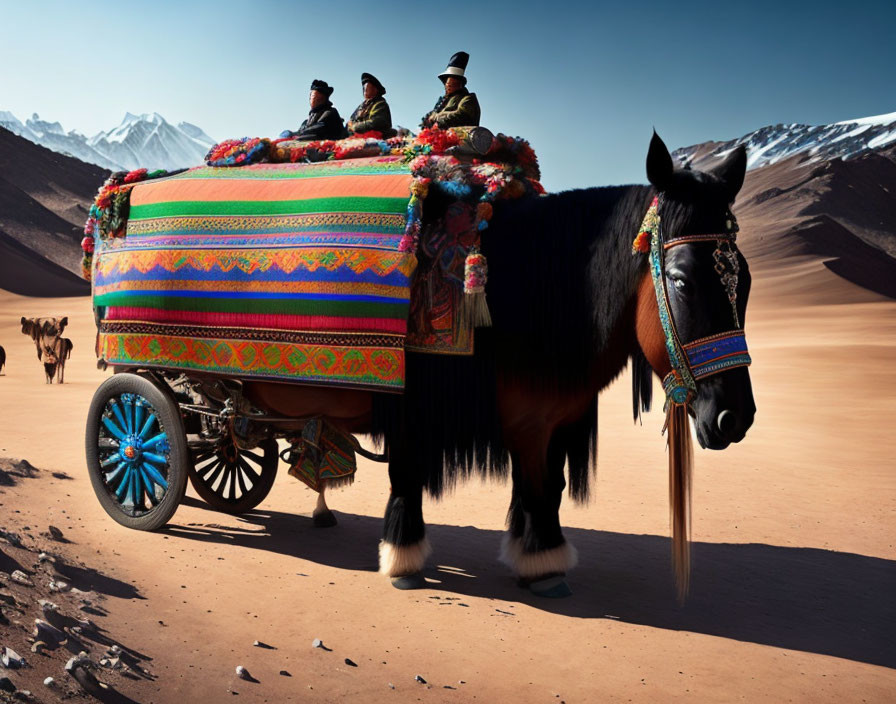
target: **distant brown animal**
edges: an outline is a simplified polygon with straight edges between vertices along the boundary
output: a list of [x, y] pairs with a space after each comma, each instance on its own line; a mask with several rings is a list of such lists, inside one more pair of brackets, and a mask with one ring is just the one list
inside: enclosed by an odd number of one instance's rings
[[6, 358], [6, 354], [4, 349], [1, 345], [0, 348], [0, 371], [2, 371], [3, 367], [5, 364]]
[[59, 353], [64, 351], [66, 360], [71, 350], [70, 344], [66, 349], [60, 348], [59, 342], [63, 331], [68, 324], [68, 316], [60, 318], [55, 317], [37, 318], [21, 318], [22, 333], [31, 337], [35, 344], [38, 359], [44, 361], [44, 367], [47, 378], [47, 383], [52, 383], [53, 378], [56, 374], [59, 361]]
[[22, 333], [29, 336], [35, 342], [38, 359], [42, 359], [42, 354], [48, 347], [52, 348], [55, 344], [55, 339], [61, 336], [68, 322], [67, 316], [60, 318], [53, 317], [33, 318], [29, 318], [21, 317]]

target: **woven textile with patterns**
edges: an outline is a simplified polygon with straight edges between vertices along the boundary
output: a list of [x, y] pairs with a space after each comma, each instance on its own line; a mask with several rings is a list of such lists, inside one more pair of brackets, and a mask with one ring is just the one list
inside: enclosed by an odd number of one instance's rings
[[99, 321], [98, 355], [111, 365], [140, 366], [376, 390], [401, 391], [404, 383], [404, 343], [407, 327], [410, 282], [416, 263], [413, 253], [398, 251], [406, 228], [411, 173], [399, 157], [382, 157], [308, 164], [256, 164], [239, 168], [198, 167], [173, 176], [138, 183], [131, 188], [127, 226], [123, 237], [96, 238], [92, 266], [95, 304]]
[[[209, 152], [210, 165], [175, 174], [142, 170], [112, 176], [100, 190], [84, 231], [84, 276], [92, 279], [99, 324], [98, 355], [111, 365], [152, 367], [355, 388], [401, 391], [404, 384], [404, 350], [450, 354], [472, 354], [474, 326], [489, 323], [484, 293], [488, 266], [478, 250], [479, 238], [491, 218], [493, 201], [542, 193], [535, 156], [527, 142], [498, 134], [486, 156], [471, 157], [456, 150], [469, 137], [465, 131], [432, 129], [412, 138], [383, 140], [371, 136], [324, 143], [299, 143], [253, 139], [223, 141]], [[432, 186], [456, 199], [447, 212], [423, 225], [423, 204]]]

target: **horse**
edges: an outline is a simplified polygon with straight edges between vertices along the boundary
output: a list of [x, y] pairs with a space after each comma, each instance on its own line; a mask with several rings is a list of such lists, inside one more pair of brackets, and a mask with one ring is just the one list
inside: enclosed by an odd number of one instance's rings
[[[430, 551], [422, 511], [422, 492], [437, 498], [472, 472], [499, 477], [512, 476], [512, 490], [501, 556], [524, 586], [545, 597], [570, 595], [565, 575], [577, 562], [576, 550], [563, 536], [558, 514], [568, 470], [569, 495], [577, 503], [587, 500], [596, 463], [598, 395], [632, 360], [634, 417], [651, 408], [653, 373], [664, 380], [670, 453], [670, 498], [676, 583], [682, 600], [688, 589], [691, 446], [688, 422], [693, 415], [701, 447], [719, 450], [743, 439], [756, 414], [742, 329], [750, 286], [749, 267], [734, 243], [736, 222], [730, 208], [745, 179], [746, 153], [738, 147], [712, 171], [677, 170], [663, 141], [654, 132], [647, 155], [648, 186], [601, 187], [497, 203], [492, 221], [482, 237], [482, 251], [489, 263], [488, 300], [493, 325], [477, 329], [472, 357], [408, 354], [404, 395], [374, 394], [370, 416], [372, 435], [386, 450], [391, 487], [379, 551], [380, 570], [399, 589], [424, 587], [422, 571]], [[734, 361], [709, 359], [719, 373], [699, 377], [674, 359], [717, 340], [735, 347]], [[639, 231], [658, 231], [660, 222], [669, 247], [658, 244], [648, 257]]]

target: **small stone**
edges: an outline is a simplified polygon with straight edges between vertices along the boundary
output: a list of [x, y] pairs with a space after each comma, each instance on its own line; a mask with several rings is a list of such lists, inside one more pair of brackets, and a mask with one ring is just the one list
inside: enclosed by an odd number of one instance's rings
[[37, 654], [42, 654], [45, 649], [47, 648], [47, 644], [45, 642], [38, 640], [31, 647], [31, 651]]
[[53, 687], [55, 684], [55, 679], [52, 677], [48, 677], [44, 679], [43, 684], [48, 687]]
[[14, 693], [15, 699], [22, 701], [30, 701], [32, 698], [32, 693], [28, 690], [20, 690]]
[[416, 681], [422, 684], [427, 684], [427, 682], [423, 677], [418, 674], [418, 675], [415, 676], [415, 681]]
[[346, 665], [353, 667], [358, 667], [358, 666], [355, 662], [348, 658], [345, 658], [344, 661]]
[[82, 653], [69, 659], [64, 668], [67, 673], [80, 684], [83, 689], [89, 693], [99, 691], [101, 688], [97, 679], [89, 670], [90, 661], [86, 657], [86, 653]]
[[121, 659], [116, 657], [114, 658], [108, 659], [108, 666], [114, 670], [118, 670], [122, 668], [122, 664]]
[[315, 648], [322, 648], [323, 644], [322, 640], [318, 639], [314, 639], [312, 643], [312, 647]]
[[10, 693], [16, 692], [16, 688], [8, 677], [0, 677], [0, 691], [4, 691]]
[[69, 584], [61, 580], [53, 580], [49, 583], [48, 587], [51, 592], [61, 592], [66, 591], [70, 588]]
[[115, 655], [119, 655], [122, 651], [121, 647], [117, 644], [113, 644], [108, 650], [111, 654]]
[[83, 629], [91, 630], [94, 628], [94, 624], [88, 619], [77, 619], [78, 626]]
[[13, 581], [19, 584], [26, 586], [32, 587], [35, 585], [33, 583], [25, 573], [19, 570], [16, 570], [11, 573], [10, 578]]
[[276, 649], [272, 646], [263, 642], [256, 640], [255, 640], [253, 644], [254, 647], [258, 647], [264, 649]]
[[40, 552], [38, 556], [39, 562], [55, 562], [55, 557], [52, 555], [44, 552]]
[[4, 538], [8, 543], [14, 547], [22, 548], [23, 546], [20, 536], [18, 534], [0, 529], [0, 537]]
[[245, 667], [241, 666], [236, 666], [236, 672], [237, 676], [244, 680], [248, 680], [252, 679], [251, 675]]
[[50, 534], [55, 540], [59, 541], [64, 539], [63, 532], [57, 527], [52, 525], [48, 525], [48, 530]]
[[40, 599], [38, 602], [42, 610], [45, 614], [49, 612], [57, 612], [59, 608], [57, 604], [48, 600], [44, 599]]
[[391, 683], [388, 683], [389, 688], [394, 690], [395, 688], [394, 684], [390, 682]]
[[67, 634], [46, 621], [39, 619], [35, 619], [35, 627], [33, 633], [38, 639], [48, 643], [52, 642], [58, 644], [65, 642], [67, 639]]
[[0, 662], [5, 667], [11, 669], [16, 669], [26, 666], [26, 660], [9, 647], [5, 647], [2, 656], [0, 656]]

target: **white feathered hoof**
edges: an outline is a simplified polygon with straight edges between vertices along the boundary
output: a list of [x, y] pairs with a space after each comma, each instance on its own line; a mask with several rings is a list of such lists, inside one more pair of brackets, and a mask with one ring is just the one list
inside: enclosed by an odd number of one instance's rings
[[[393, 584], [396, 578], [407, 578], [418, 575], [423, 570], [426, 560], [432, 552], [428, 539], [424, 539], [411, 545], [396, 545], [389, 543], [384, 540], [379, 543], [379, 572], [393, 579]], [[400, 586], [396, 584], [396, 588], [417, 588], [410, 586]], [[423, 586], [423, 581], [421, 576], [419, 586]], [[409, 584], [414, 580], [406, 580]]]
[[[522, 539], [505, 534], [499, 559], [516, 573], [523, 584], [530, 587], [534, 584], [564, 575], [577, 564], [577, 553], [575, 549], [570, 543], [566, 542], [554, 548], [537, 552], [524, 552]], [[556, 591], [553, 584], [545, 587], [549, 590]]]

